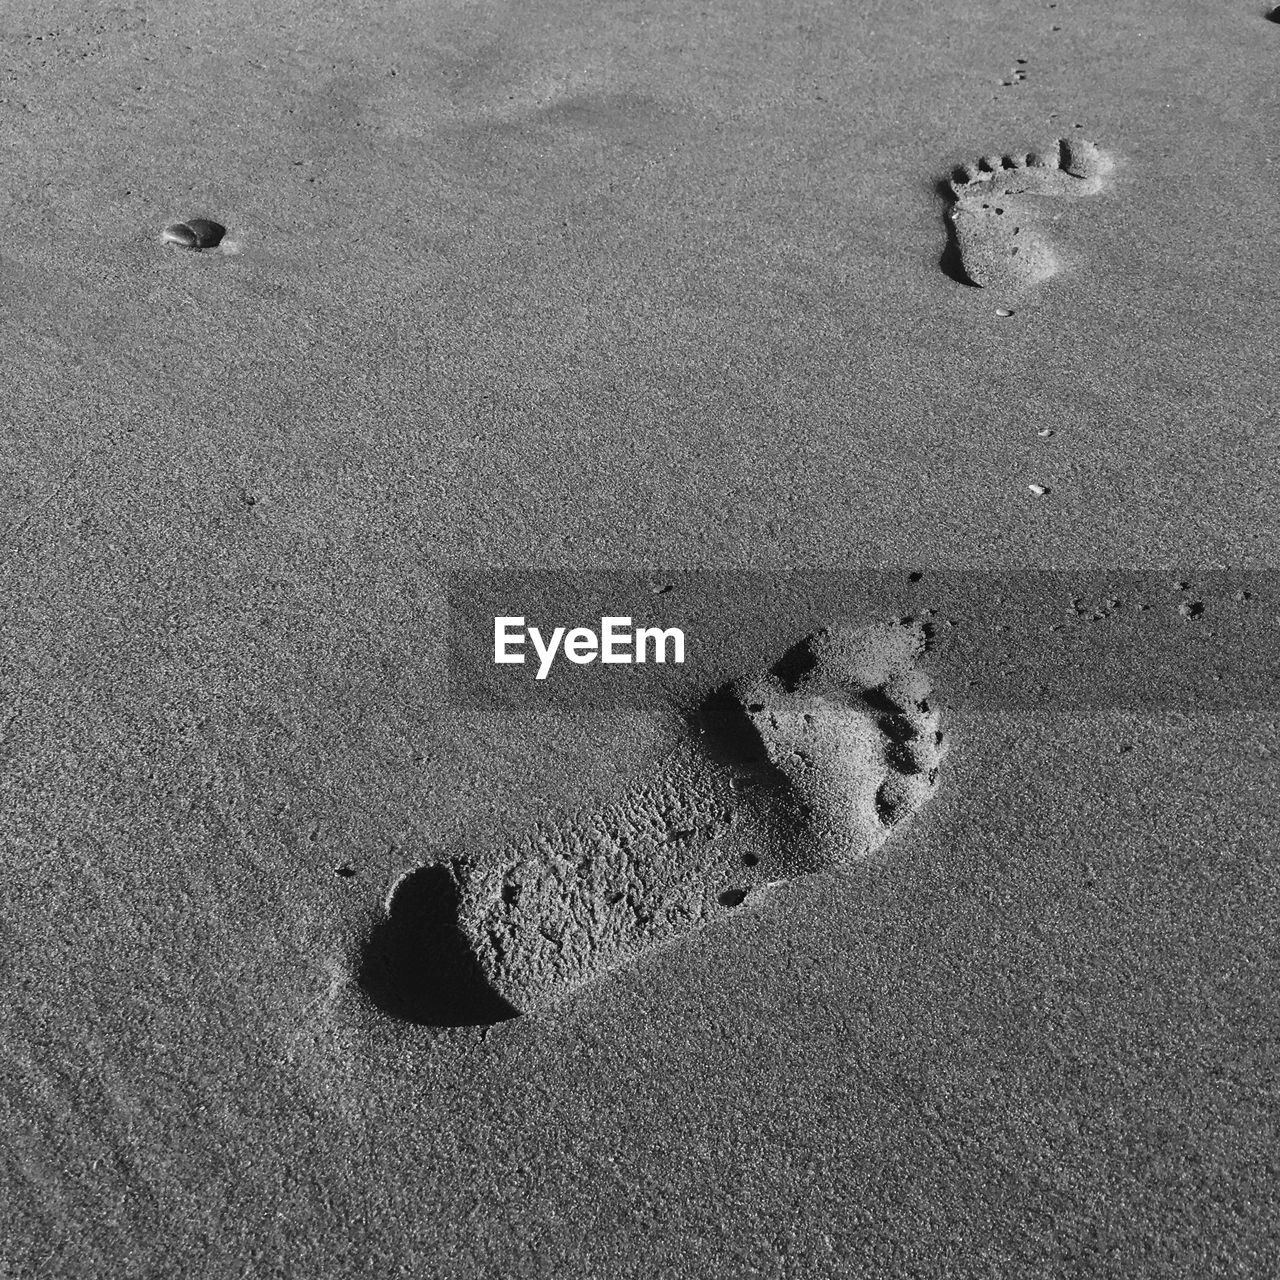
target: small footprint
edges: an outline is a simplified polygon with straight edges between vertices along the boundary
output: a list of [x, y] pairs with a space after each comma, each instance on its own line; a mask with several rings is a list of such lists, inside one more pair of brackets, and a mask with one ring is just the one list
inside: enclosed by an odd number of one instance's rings
[[1092, 143], [1082, 139], [1061, 139], [1050, 152], [1025, 155], [989, 155], [956, 169], [948, 185], [952, 203], [946, 213], [952, 242], [949, 251], [965, 281], [977, 286], [1014, 290], [1046, 280], [1059, 270], [1060, 258], [1049, 239], [1038, 229], [1036, 207], [1024, 197], [1080, 197], [1098, 193], [1115, 164]]
[[773, 884], [814, 871], [847, 869], [883, 843], [922, 807], [936, 789], [945, 746], [928, 679], [915, 664], [926, 646], [923, 627], [904, 623], [853, 630], [820, 631], [792, 650], [772, 670], [713, 694], [698, 717], [699, 730], [650, 783], [600, 811], [563, 824], [546, 826], [483, 859], [455, 859], [448, 871], [457, 888], [456, 929], [488, 986], [512, 1010], [523, 1012], [554, 1002], [574, 989], [713, 920], [764, 903]]

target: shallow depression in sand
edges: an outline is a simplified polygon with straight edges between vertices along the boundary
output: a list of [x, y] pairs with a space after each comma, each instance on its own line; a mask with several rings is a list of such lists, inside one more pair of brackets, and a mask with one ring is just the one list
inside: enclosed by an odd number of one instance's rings
[[1114, 162], [1093, 143], [1081, 138], [1063, 138], [1051, 149], [1027, 154], [991, 155], [961, 166], [952, 174], [948, 188], [953, 202], [946, 212], [951, 242], [948, 253], [952, 273], [969, 284], [1013, 291], [1047, 280], [1061, 269], [1060, 254], [1037, 224], [1036, 200], [1062, 198], [1073, 199], [1091, 195], [1101, 190]]
[[[521, 1012], [537, 1008], [701, 926], [765, 902], [771, 886], [801, 874], [848, 868], [881, 845], [925, 804], [936, 788], [945, 745], [928, 678], [916, 664], [925, 647], [924, 631], [913, 624], [819, 631], [792, 648], [773, 668], [713, 693], [701, 711], [701, 733], [648, 783], [584, 819], [544, 826], [483, 858], [460, 857], [431, 871], [457, 902], [447, 926], [432, 916], [435, 941], [447, 936], [465, 944], [467, 964], [505, 1008]], [[391, 932], [409, 950], [434, 946], [393, 903]]]

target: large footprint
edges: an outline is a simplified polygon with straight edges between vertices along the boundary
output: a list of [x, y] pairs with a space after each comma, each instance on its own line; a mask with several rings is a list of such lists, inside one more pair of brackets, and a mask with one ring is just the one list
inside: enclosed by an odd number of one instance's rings
[[878, 847], [925, 803], [936, 788], [945, 747], [927, 677], [915, 665], [925, 645], [919, 626], [893, 625], [819, 632], [791, 651], [772, 671], [736, 685], [707, 708], [707, 739], [731, 744], [731, 760], [705, 743], [682, 750], [649, 785], [580, 823], [542, 829], [479, 864], [457, 867], [460, 929], [489, 986], [517, 1011], [533, 1010], [725, 913], [761, 901], [770, 885], [809, 871], [846, 868]]
[[1060, 268], [1060, 257], [1036, 224], [1036, 209], [1025, 197], [1080, 197], [1098, 193], [1114, 166], [1112, 160], [1094, 144], [1082, 139], [1061, 139], [1050, 152], [1025, 155], [991, 155], [956, 169], [949, 184], [954, 203], [946, 211], [955, 249], [966, 278], [975, 285], [1013, 290], [1045, 280]]

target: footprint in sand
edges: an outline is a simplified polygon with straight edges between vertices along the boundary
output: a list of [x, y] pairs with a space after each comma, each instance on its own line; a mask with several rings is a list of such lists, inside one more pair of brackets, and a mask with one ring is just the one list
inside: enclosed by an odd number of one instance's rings
[[1061, 139], [1050, 152], [1012, 156], [990, 155], [956, 169], [948, 185], [953, 201], [947, 212], [953, 250], [965, 278], [976, 286], [1015, 290], [1054, 276], [1060, 266], [1059, 255], [1037, 226], [1037, 209], [1026, 197], [1082, 197], [1099, 192], [1114, 163], [1092, 143], [1081, 139]]
[[448, 876], [456, 907], [456, 932], [490, 991], [519, 1013], [538, 1008], [708, 922], [764, 901], [770, 885], [808, 872], [848, 868], [884, 843], [935, 791], [945, 747], [928, 680], [915, 664], [926, 646], [921, 626], [903, 623], [852, 630], [821, 631], [794, 648], [772, 670], [713, 694], [696, 718], [697, 731], [651, 782], [597, 813], [541, 829], [483, 859], [460, 858], [434, 871]]

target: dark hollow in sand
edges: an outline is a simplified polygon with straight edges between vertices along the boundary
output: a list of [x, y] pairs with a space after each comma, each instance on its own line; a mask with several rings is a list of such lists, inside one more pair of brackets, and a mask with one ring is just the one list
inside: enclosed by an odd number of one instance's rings
[[386, 918], [374, 929], [364, 949], [357, 982], [377, 1007], [394, 1017], [414, 1024], [444, 1027], [489, 1025], [515, 1016], [517, 1012], [490, 988], [477, 964], [458, 925], [458, 890], [453, 876], [445, 865], [424, 866], [404, 876], [394, 890]]

